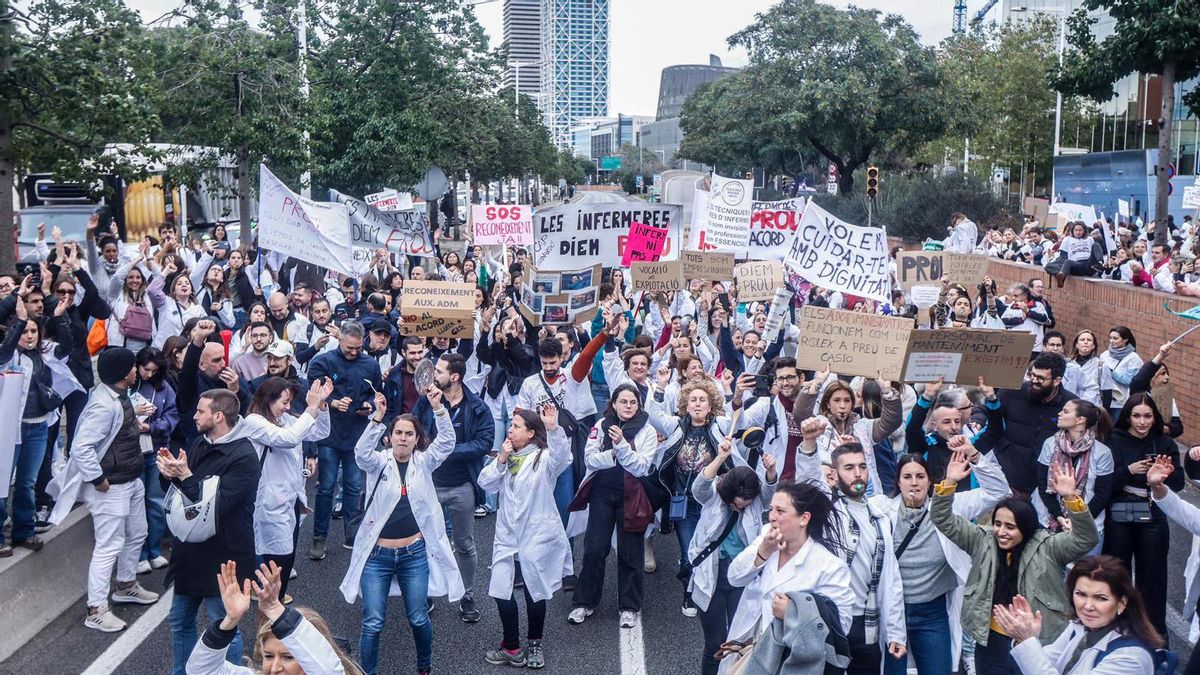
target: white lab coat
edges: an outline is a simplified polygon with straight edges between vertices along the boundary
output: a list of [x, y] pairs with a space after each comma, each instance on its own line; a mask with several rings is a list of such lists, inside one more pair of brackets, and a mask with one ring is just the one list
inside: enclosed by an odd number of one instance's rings
[[[770, 526], [763, 525], [759, 535], [729, 564], [728, 579], [731, 585], [745, 588], [728, 633], [729, 639], [742, 641], [759, 636], [773, 622], [772, 600], [775, 593], [806, 592], [824, 595], [838, 607], [843, 629], [848, 632], [852, 621], [850, 609], [854, 601], [850, 572], [845, 563], [816, 541], [809, 539], [791, 559], [780, 567], [778, 551], [772, 552], [760, 569], [754, 566], [759, 547]], [[722, 660], [720, 672], [727, 673], [737, 660], [730, 657]]]
[[[407, 470], [406, 484], [413, 515], [424, 538], [429, 567], [429, 597], [449, 596], [450, 601], [459, 601], [465, 592], [453, 551], [447, 536], [444, 516], [432, 482], [432, 472], [454, 451], [456, 435], [449, 415], [444, 406], [434, 417], [438, 435], [425, 450], [413, 453]], [[371, 420], [354, 448], [356, 463], [365, 472], [364, 493], [369, 496], [377, 480], [382, 480], [362, 520], [355, 542], [349, 567], [339, 588], [347, 601], [353, 603], [359, 595], [361, 574], [384, 526], [401, 497], [399, 468], [389, 448], [380, 448], [380, 440], [386, 430], [385, 425]], [[401, 595], [399, 584], [393, 579], [389, 595]]]
[[[1151, 497], [1168, 518], [1188, 531], [1193, 537], [1191, 550], [1185, 565], [1185, 598], [1194, 597], [1193, 585], [1200, 581], [1198, 573], [1200, 569], [1200, 509], [1186, 502], [1173, 491], [1168, 490], [1167, 495], [1161, 500]], [[1195, 612], [1195, 604], [1184, 600], [1183, 607], [1184, 619], [1189, 621], [1189, 640], [1195, 642], [1200, 634], [1200, 621]]]
[[1107, 649], [1110, 642], [1121, 636], [1116, 630], [1112, 631], [1093, 646], [1084, 648], [1074, 666], [1068, 670], [1067, 666], [1084, 638], [1086, 630], [1079, 621], [1071, 621], [1066, 628], [1051, 645], [1043, 647], [1037, 638], [1025, 640], [1014, 646], [1010, 653], [1023, 675], [1118, 675], [1153, 674], [1153, 664], [1149, 651], [1139, 646], [1120, 647], [1104, 658], [1098, 667], [1094, 667], [1095, 659]]
[[[777, 396], [768, 396], [761, 398], [748, 408], [744, 407], [739, 424], [740, 428], [762, 427], [766, 433], [762, 452], [771, 455], [775, 459], [778, 471], [782, 472], [785, 462], [789, 437], [789, 427], [788, 420], [791, 412], [787, 411]], [[767, 427], [766, 423], [771, 407], [775, 410], [776, 422], [774, 427]]]
[[79, 497], [82, 486], [102, 476], [100, 461], [120, 432], [124, 419], [123, 409], [117, 392], [107, 385], [97, 384], [91, 391], [88, 401], [80, 416], [70, 455], [64, 471], [54, 477], [47, 489], [48, 493], [57, 500], [49, 518], [52, 524], [57, 525], [64, 520]]
[[[973, 472], [979, 484], [979, 488], [956, 493], [952, 509], [955, 514], [967, 520], [972, 521], [1012, 494], [1002, 470], [992, 455], [983, 453]], [[970, 556], [946, 537], [941, 531], [937, 529], [937, 536], [946, 560], [955, 574], [958, 583], [954, 591], [947, 595], [947, 612], [949, 617], [953, 673], [958, 671], [962, 642], [962, 627], [960, 619], [966, 583], [972, 564]], [[871, 503], [888, 517], [893, 526], [900, 517], [901, 496], [889, 497], [878, 495], [870, 499]], [[927, 499], [925, 505], [927, 513], [931, 500]]]
[[[617, 466], [618, 464], [635, 477], [647, 476], [655, 462], [659, 446], [656, 431], [648, 420], [635, 436], [632, 447], [626, 439], [622, 438], [620, 443], [613, 445], [612, 451], [603, 450], [605, 435], [602, 430], [603, 418], [594, 424], [590, 431], [584, 452], [584, 458], [586, 473], [579, 490], [582, 490], [597, 471]], [[569, 513], [567, 531], [571, 537], [585, 533], [590, 510], [585, 509]]]
[[554, 500], [554, 486], [558, 477], [572, 462], [570, 443], [562, 429], [558, 428], [548, 434], [548, 448], [537, 450], [523, 460], [516, 476], [511, 475], [507, 464], [489, 462], [482, 470], [478, 479], [479, 487], [488, 492], [499, 492], [500, 499], [495, 528], [489, 595], [502, 600], [512, 598], [516, 560], [522, 562], [522, 576], [527, 590], [534, 601], [548, 600], [561, 587], [563, 577], [574, 573], [571, 547]]
[[[687, 556], [689, 561], [693, 560], [722, 533], [729, 514], [729, 508], [717, 493], [716, 488], [720, 476], [708, 481], [702, 471], [692, 483], [692, 494], [702, 506], [701, 515], [689, 546]], [[774, 494], [777, 484], [765, 481], [765, 472], [760, 467], [759, 474], [762, 488], [759, 494], [740, 514], [734, 529], [745, 542], [753, 541], [762, 527], [762, 515]], [[694, 603], [703, 611], [707, 611], [717, 584], [720, 552], [719, 548], [693, 569], [688, 588]]]
[[297, 500], [306, 505], [305, 482], [303, 475], [303, 442], [324, 440], [330, 433], [329, 411], [325, 410], [315, 419], [304, 413], [298, 417], [285, 413], [279, 426], [257, 413], [244, 417], [245, 436], [252, 441], [260, 461], [261, 470], [255, 502], [254, 519], [255, 551], [259, 555], [288, 555], [294, 551], [293, 534], [296, 523], [295, 504]]

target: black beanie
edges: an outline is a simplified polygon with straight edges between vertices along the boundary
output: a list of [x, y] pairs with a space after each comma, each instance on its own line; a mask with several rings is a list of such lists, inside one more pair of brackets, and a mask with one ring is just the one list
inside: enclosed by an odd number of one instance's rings
[[105, 384], [111, 386], [127, 377], [130, 371], [136, 365], [136, 358], [133, 352], [125, 348], [111, 348], [101, 352], [98, 358], [97, 369], [100, 381]]

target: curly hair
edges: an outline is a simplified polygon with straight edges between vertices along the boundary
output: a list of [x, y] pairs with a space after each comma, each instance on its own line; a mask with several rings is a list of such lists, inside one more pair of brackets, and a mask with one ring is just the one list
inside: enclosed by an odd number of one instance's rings
[[708, 395], [710, 405], [709, 418], [715, 416], [719, 410], [723, 409], [724, 403], [723, 398], [715, 382], [706, 379], [701, 381], [691, 382], [686, 382], [680, 389], [677, 406], [677, 414], [682, 417], [688, 416], [687, 403], [690, 394], [697, 389], [702, 390]]

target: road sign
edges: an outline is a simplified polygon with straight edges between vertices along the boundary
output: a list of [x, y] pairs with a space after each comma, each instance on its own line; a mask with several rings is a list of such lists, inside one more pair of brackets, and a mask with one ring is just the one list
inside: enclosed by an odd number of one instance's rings
[[606, 156], [601, 158], [599, 169], [605, 171], [615, 171], [620, 169], [622, 165], [621, 157], [617, 156]]
[[832, 195], [838, 194], [838, 170], [835, 164], [831, 163], [830, 162], [827, 173], [827, 192]]
[[661, 190], [662, 186], [662, 174], [653, 174], [653, 187], [657, 190]]
[[639, 190], [643, 189], [644, 185], [644, 177], [641, 175], [637, 175], [635, 178], [635, 182], [636, 186]]
[[427, 201], [431, 201], [439, 198], [444, 194], [449, 184], [448, 178], [441, 168], [435, 165], [430, 167], [425, 176], [415, 187], [415, 190], [419, 196]]

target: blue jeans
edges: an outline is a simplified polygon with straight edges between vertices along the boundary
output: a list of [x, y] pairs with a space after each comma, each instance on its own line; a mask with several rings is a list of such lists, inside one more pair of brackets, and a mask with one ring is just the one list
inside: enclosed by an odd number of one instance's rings
[[590, 386], [592, 396], [596, 406], [597, 410], [603, 413], [610, 397], [609, 386], [605, 383], [597, 382], [593, 381]]
[[[916, 665], [919, 675], [949, 675], [952, 671], [952, 658], [949, 638], [950, 628], [945, 594], [925, 603], [905, 603], [908, 644], [908, 651]], [[901, 659], [894, 659], [890, 654], [885, 656], [885, 675], [904, 675], [907, 669], [908, 655]]]
[[164, 492], [161, 486], [156, 460], [156, 453], [143, 454], [143, 470], [141, 478], [144, 484], [147, 525], [147, 537], [139, 560], [149, 560], [161, 556], [161, 544], [166, 528], [164, 509]]
[[[365, 564], [360, 581], [360, 591], [363, 607], [362, 631], [359, 647], [361, 665], [367, 675], [373, 675], [377, 672], [379, 638], [385, 624], [387, 602], [393, 576], [402, 590], [407, 618], [413, 632], [417, 655], [417, 669], [431, 668], [433, 631], [427, 608], [429, 571], [425, 542], [419, 540], [404, 549], [375, 547]], [[392, 667], [391, 672], [400, 672], [398, 668]]]
[[568, 518], [568, 508], [575, 494], [573, 474], [573, 470], [571, 466], [567, 466], [565, 470], [559, 474], [554, 487], [554, 496], [555, 502], [564, 526], [566, 525]]
[[[210, 623], [218, 622], [225, 617], [225, 609], [219, 596], [203, 598], [176, 594], [173, 598], [168, 618], [172, 636], [174, 661], [172, 675], [184, 675], [187, 661], [197, 641], [196, 615], [202, 605], [206, 611]], [[238, 630], [226, 653], [226, 661], [240, 666], [242, 660], [243, 644], [241, 631]]]
[[[14, 475], [12, 515], [12, 543], [22, 542], [34, 536], [35, 498], [35, 486], [46, 450], [48, 429], [46, 422], [34, 423], [26, 423], [22, 422], [19, 443], [14, 450]], [[7, 518], [7, 498], [0, 498], [0, 524]], [[7, 495], [8, 476], [2, 476], [4, 489], [0, 491]], [[0, 544], [4, 543], [3, 531], [0, 531]]]
[[363, 473], [356, 464], [353, 449], [344, 450], [325, 446], [318, 446], [318, 487], [316, 496], [314, 513], [313, 536], [323, 538], [327, 536], [332, 512], [334, 492], [340, 470], [341, 474], [343, 521], [345, 537], [347, 542], [351, 541], [350, 522], [357, 512], [358, 500], [363, 488]]
[[234, 308], [233, 312], [234, 316], [234, 325], [232, 329], [235, 332], [241, 330], [247, 323], [248, 316], [245, 310], [241, 308]]
[[[699, 522], [702, 507], [695, 499], [689, 496], [687, 500], [687, 507], [686, 516], [681, 520], [673, 522], [680, 548], [680, 563], [681, 569], [686, 559], [689, 546]], [[685, 600], [691, 600], [687, 590], [688, 580], [683, 581]]]

